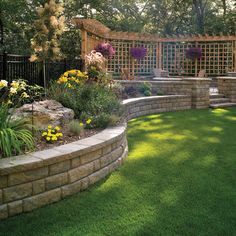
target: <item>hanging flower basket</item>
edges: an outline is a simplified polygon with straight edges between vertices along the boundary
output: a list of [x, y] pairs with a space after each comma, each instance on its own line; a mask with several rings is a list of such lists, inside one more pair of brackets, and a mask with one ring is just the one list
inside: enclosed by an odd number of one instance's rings
[[96, 49], [95, 47], [96, 52], [100, 52], [104, 57], [108, 59], [108, 58], [112, 58], [114, 56], [115, 52], [115, 50], [110, 43], [99, 43], [96, 47]]
[[200, 48], [190, 48], [186, 49], [186, 58], [192, 60], [201, 59], [202, 57], [202, 49]]
[[133, 58], [137, 60], [140, 60], [146, 57], [147, 53], [147, 49], [144, 47], [134, 47], [130, 49], [130, 53]]

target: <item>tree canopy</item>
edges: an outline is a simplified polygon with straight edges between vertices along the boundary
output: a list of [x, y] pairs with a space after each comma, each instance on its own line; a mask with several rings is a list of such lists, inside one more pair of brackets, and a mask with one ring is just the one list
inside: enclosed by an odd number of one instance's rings
[[[227, 34], [235, 34], [236, 30], [236, 4], [235, 0], [157, 0], [85, 0], [57, 0], [64, 5], [64, 10], [67, 26], [65, 31], [61, 38], [61, 48], [66, 57], [75, 58], [80, 52], [80, 36], [78, 31], [70, 23], [70, 19], [76, 16], [82, 16], [86, 18], [95, 18], [114, 30], [156, 33], [162, 36], [176, 34], [220, 34], [221, 32]], [[1, 52], [5, 48], [6, 52], [13, 53], [30, 54], [30, 40], [35, 33], [34, 22], [37, 16], [37, 8], [44, 4], [46, 0], [0, 0], [0, 28], [3, 33], [0, 38], [3, 39], [4, 45], [1, 44]]]

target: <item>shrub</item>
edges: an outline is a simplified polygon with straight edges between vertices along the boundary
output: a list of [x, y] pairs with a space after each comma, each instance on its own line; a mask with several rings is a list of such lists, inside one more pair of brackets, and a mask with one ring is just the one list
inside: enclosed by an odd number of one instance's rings
[[12, 83], [8, 84], [8, 82], [4, 80], [0, 80], [0, 96], [2, 103], [6, 103], [12, 107], [20, 106], [27, 103], [30, 103], [37, 100], [41, 100], [45, 93], [43, 87], [36, 85], [29, 85], [28, 86], [27, 81], [19, 79], [19, 80], [12, 81]]
[[94, 117], [93, 123], [95, 126], [95, 127], [99, 128], [103, 128], [107, 127], [110, 122], [110, 119], [111, 115], [106, 113], [100, 113], [100, 114]]
[[25, 119], [23, 119], [11, 120], [11, 116], [8, 112], [8, 106], [1, 104], [0, 107], [0, 157], [7, 157], [20, 154], [27, 150], [32, 150], [34, 147], [34, 143], [32, 135], [29, 129], [29, 122]]
[[[95, 83], [89, 84], [91, 83], [77, 84], [74, 88], [70, 88], [67, 86], [63, 86], [63, 84], [53, 83], [50, 88], [48, 94], [54, 99], [61, 103], [66, 107], [68, 107], [74, 110], [77, 119], [84, 121], [90, 118], [93, 120], [94, 117], [98, 117], [100, 114], [105, 113], [109, 114], [109, 115], [118, 113], [120, 109], [120, 104], [116, 96], [112, 91], [112, 90], [107, 87], [100, 86], [100, 85]], [[95, 128], [97, 124], [96, 121]]]
[[142, 83], [143, 84], [139, 87], [139, 91], [145, 96], [151, 96], [152, 94], [151, 90], [153, 89], [151, 87], [153, 86], [149, 83], [146, 82]]
[[128, 95], [128, 96], [135, 97], [137, 94], [137, 89], [132, 86], [128, 86], [130, 87], [125, 87], [124, 89], [124, 93]]
[[83, 123], [82, 123], [78, 120], [73, 120], [69, 123], [68, 128], [69, 126], [69, 131], [73, 134], [78, 136], [79, 135], [80, 135], [83, 130]]

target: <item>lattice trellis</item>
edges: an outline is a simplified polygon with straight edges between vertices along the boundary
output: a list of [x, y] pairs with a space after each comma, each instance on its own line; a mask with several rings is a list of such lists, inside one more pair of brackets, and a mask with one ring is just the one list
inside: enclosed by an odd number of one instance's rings
[[[127, 69], [129, 70], [131, 75], [134, 76], [141, 76], [149, 74], [152, 72], [153, 68], [156, 68], [156, 44], [152, 43], [143, 42], [125, 41], [111, 40], [110, 42], [116, 51], [115, 55], [108, 63], [108, 70], [109, 72], [113, 72], [114, 75], [119, 75], [122, 68], [123, 69]], [[143, 59], [138, 61], [133, 59], [130, 55], [130, 49], [133, 47], [140, 47], [142, 46], [146, 48], [147, 48], [147, 56]]]
[[[196, 76], [200, 70], [205, 70], [208, 76], [223, 75], [230, 71], [236, 71], [236, 35], [218, 36], [201, 35], [185, 36], [187, 35], [170, 38], [161, 38], [157, 35], [143, 34], [127, 32], [116, 32], [111, 30], [97, 21], [92, 19], [80, 19], [76, 18], [72, 20], [74, 24], [81, 29], [82, 43], [82, 58], [93, 49], [94, 49], [99, 42], [110, 42], [116, 50], [116, 53], [113, 59], [108, 62], [108, 71], [113, 72], [113, 75], [120, 76], [121, 69], [125, 69], [129, 71], [132, 78], [151, 74], [154, 68], [158, 68], [166, 70], [172, 75], [181, 75]], [[148, 54], [143, 60], [136, 61], [130, 57], [130, 48], [141, 46], [147, 48]], [[202, 58], [192, 61], [186, 58], [186, 48], [199, 47], [202, 49]]]

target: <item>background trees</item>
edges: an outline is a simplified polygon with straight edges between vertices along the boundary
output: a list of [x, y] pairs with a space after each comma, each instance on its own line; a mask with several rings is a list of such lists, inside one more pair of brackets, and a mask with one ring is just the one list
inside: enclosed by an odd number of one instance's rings
[[[57, 0], [64, 4], [66, 23], [67, 27], [64, 33], [61, 37], [61, 48], [66, 57], [73, 58], [79, 55], [80, 51], [80, 37], [79, 33], [70, 22], [71, 18], [78, 15], [90, 18], [95, 18], [114, 30], [145, 32], [157, 33], [163, 36], [173, 34], [189, 34], [198, 33], [219, 34], [220, 32], [232, 34], [236, 33], [236, 4], [235, 0], [158, 0], [122, 0], [118, 1], [114, 0]], [[44, 4], [45, 0], [0, 0], [0, 16], [4, 34], [4, 46], [7, 52], [11, 53], [30, 54], [30, 40], [34, 34], [35, 29], [33, 23], [37, 16], [36, 8]], [[0, 52], [4, 50], [3, 45], [1, 44]]]

